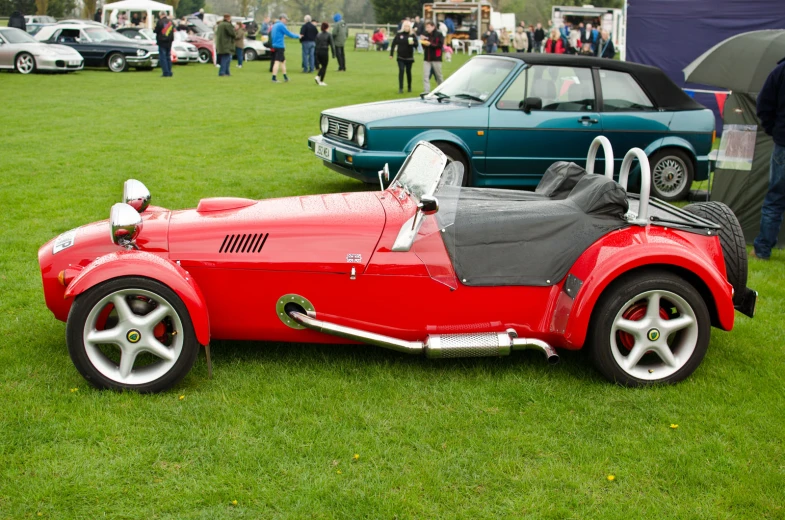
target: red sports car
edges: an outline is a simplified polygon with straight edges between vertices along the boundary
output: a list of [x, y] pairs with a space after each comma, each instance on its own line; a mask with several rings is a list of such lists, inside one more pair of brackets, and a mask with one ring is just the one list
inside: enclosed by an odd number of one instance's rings
[[[150, 194], [140, 181], [126, 181], [123, 202], [112, 206], [110, 220], [89, 224], [64, 233], [41, 247], [39, 254], [46, 303], [57, 319], [65, 321], [70, 355], [80, 373], [95, 387], [155, 392], [175, 385], [192, 368], [201, 344], [207, 348], [211, 339], [370, 344], [433, 358], [506, 355], [521, 349], [537, 349], [552, 363], [558, 360], [556, 349], [590, 348], [597, 368], [609, 379], [629, 386], [680, 381], [696, 370], [706, 352], [712, 326], [730, 331], [734, 324], [734, 307], [752, 317], [757, 294], [746, 287], [746, 255], [738, 223], [726, 207], [715, 202], [691, 205], [683, 211], [649, 197], [649, 171], [644, 152], [632, 150], [624, 160], [619, 184], [611, 171], [593, 175], [594, 144], [586, 171], [572, 163], [554, 163], [535, 192], [461, 188], [462, 167], [428, 142], [417, 145], [387, 189], [383, 191], [296, 197], [258, 201], [238, 198], [203, 198], [196, 209], [173, 211], [149, 205]], [[629, 168], [636, 157], [641, 161], [642, 191], [640, 197], [625, 193]]]

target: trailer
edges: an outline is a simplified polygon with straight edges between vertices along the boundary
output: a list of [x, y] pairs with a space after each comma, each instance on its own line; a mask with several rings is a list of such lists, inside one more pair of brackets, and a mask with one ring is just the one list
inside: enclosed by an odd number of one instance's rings
[[487, 2], [435, 2], [423, 4], [423, 17], [425, 21], [431, 20], [437, 25], [448, 17], [452, 18], [455, 28], [452, 38], [464, 40], [477, 40], [488, 30], [488, 26], [492, 25], [491, 21], [492, 5]]
[[560, 5], [554, 5], [552, 9], [551, 23], [553, 27], [559, 28], [566, 23], [576, 26], [580, 23], [591, 23], [594, 28], [608, 30], [616, 50], [620, 52], [620, 58], [623, 62], [626, 57], [626, 17], [623, 9], [608, 8], [585, 5], [580, 7]]

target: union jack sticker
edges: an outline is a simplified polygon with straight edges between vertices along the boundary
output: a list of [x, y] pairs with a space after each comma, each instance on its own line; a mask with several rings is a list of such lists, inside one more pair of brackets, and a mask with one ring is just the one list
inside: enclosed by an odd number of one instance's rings
[[347, 254], [346, 259], [347, 262], [352, 263], [361, 263], [362, 261], [362, 255], [357, 253], [353, 253], [351, 254]]

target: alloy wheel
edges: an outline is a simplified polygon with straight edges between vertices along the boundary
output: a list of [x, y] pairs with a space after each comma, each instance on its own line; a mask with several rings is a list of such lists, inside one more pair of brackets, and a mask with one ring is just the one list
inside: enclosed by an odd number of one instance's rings
[[698, 320], [692, 307], [684, 298], [670, 291], [660, 290], [651, 290], [637, 295], [622, 306], [614, 319], [611, 329], [610, 342], [612, 356], [620, 368], [629, 375], [638, 379], [652, 381], [669, 377], [678, 371], [690, 360], [698, 344], [699, 332]]
[[83, 333], [85, 353], [95, 369], [105, 377], [117, 383], [128, 385], [142, 385], [159, 379], [173, 368], [182, 353], [184, 338], [182, 320], [171, 303], [159, 295], [145, 289], [129, 288], [113, 292], [100, 299], [91, 309], [85, 322]]

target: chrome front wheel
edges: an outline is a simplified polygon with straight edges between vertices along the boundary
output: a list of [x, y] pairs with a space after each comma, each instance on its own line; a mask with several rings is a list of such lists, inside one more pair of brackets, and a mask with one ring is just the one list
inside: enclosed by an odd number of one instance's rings
[[707, 307], [699, 292], [685, 280], [668, 272], [650, 271], [631, 276], [623, 283], [613, 285], [597, 304], [591, 342], [593, 358], [598, 369], [611, 380], [633, 386], [655, 383], [672, 383], [684, 379], [696, 369], [707, 351], [710, 334], [710, 320]]
[[35, 59], [31, 54], [27, 53], [22, 53], [17, 56], [15, 63], [15, 67], [18, 72], [22, 74], [29, 74], [35, 71], [36, 67]]
[[198, 352], [198, 345], [186, 307], [176, 294], [167, 287], [152, 280], [140, 278], [120, 278], [98, 285], [77, 298], [72, 307], [68, 320], [68, 334], [69, 352], [76, 366], [85, 378], [99, 388], [132, 389], [144, 392], [156, 392], [168, 388], [180, 380], [191, 368]]
[[126, 59], [122, 54], [118, 53], [113, 53], [108, 57], [107, 61], [107, 65], [110, 71], [115, 72], [123, 72], [126, 68]]

